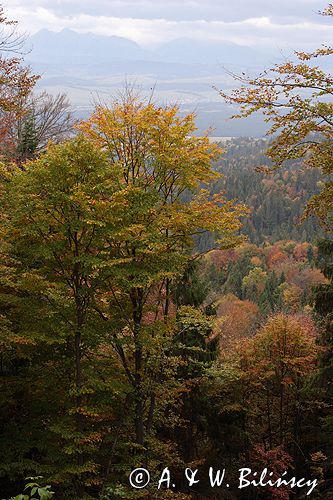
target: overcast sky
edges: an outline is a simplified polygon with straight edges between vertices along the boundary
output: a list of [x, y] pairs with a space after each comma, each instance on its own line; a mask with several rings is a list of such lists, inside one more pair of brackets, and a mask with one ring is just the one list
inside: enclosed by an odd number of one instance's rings
[[62, 28], [69, 28], [82, 32], [90, 31], [94, 33], [127, 37], [143, 45], [154, 45], [181, 37], [232, 41], [239, 44], [255, 47], [282, 49], [312, 49], [323, 43], [329, 44], [333, 43], [333, 27], [332, 18], [320, 16], [317, 12], [327, 5], [326, 1], [309, 0], [154, 0], [4, 0], [3, 5], [8, 16], [19, 21], [21, 30], [31, 34], [43, 28], [59, 32]]

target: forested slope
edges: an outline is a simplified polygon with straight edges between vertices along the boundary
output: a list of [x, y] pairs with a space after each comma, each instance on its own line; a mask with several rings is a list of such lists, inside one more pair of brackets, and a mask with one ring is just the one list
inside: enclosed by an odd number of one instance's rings
[[[225, 152], [216, 163], [215, 169], [224, 176], [212, 185], [211, 189], [212, 193], [225, 192], [229, 199], [236, 199], [246, 204], [251, 210], [250, 216], [244, 221], [242, 231], [254, 244], [261, 244], [266, 241], [275, 242], [279, 240], [288, 239], [304, 242], [313, 242], [325, 234], [313, 217], [302, 219], [302, 215], [306, 204], [312, 196], [318, 193], [322, 184], [321, 173], [316, 169], [308, 168], [300, 161], [291, 161], [284, 167], [271, 173], [259, 167], [272, 167], [271, 162], [265, 154], [268, 146], [268, 139], [240, 138], [235, 138], [223, 143]], [[198, 247], [200, 251], [206, 250], [211, 244], [208, 236], [199, 239]]]

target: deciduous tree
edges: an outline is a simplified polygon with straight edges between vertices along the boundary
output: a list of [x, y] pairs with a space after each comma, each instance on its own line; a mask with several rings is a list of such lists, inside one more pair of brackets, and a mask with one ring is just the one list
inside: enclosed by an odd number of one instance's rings
[[0, 113], [0, 135], [2, 139], [0, 149], [0, 153], [7, 162], [13, 161], [22, 168], [23, 164], [27, 161], [37, 157], [43, 149], [45, 149], [49, 141], [57, 143], [69, 137], [73, 130], [75, 120], [70, 109], [70, 104], [65, 94], [60, 94], [53, 96], [44, 92], [37, 94], [31, 91], [27, 96], [21, 98], [20, 103], [16, 110], [11, 112], [4, 112]]
[[[114, 407], [101, 412], [96, 400], [100, 385], [109, 391], [107, 399], [112, 401], [113, 391], [119, 391], [117, 409], [125, 393], [128, 408], [123, 418], [132, 419], [133, 424], [127, 437], [131, 447], [133, 463], [145, 463], [150, 457], [149, 443], [154, 435], [153, 419], [156, 409], [162, 410], [170, 379], [176, 375], [177, 356], [172, 354], [172, 340], [177, 330], [173, 294], [173, 283], [181, 277], [190, 260], [199, 258], [192, 254], [193, 235], [208, 230], [218, 235], [216, 245], [234, 245], [239, 239], [240, 217], [246, 214], [246, 208], [201, 190], [201, 184], [216, 178], [210, 162], [220, 150], [205, 138], [190, 137], [195, 128], [193, 114], [180, 119], [177, 107], [162, 108], [130, 98], [124, 102], [116, 103], [108, 109], [98, 108], [91, 119], [81, 125], [81, 135], [60, 145], [50, 144], [40, 158], [27, 163], [24, 170], [16, 169], [7, 184], [4, 224], [4, 238], [14, 261], [13, 282], [22, 296], [19, 322], [11, 325], [17, 336], [31, 345], [53, 345], [55, 350], [47, 366], [48, 372], [62, 356], [61, 372], [65, 383], [58, 387], [66, 404], [64, 410], [47, 424], [59, 437], [63, 450], [56, 446], [58, 461], [64, 456], [57, 480], [68, 482], [79, 499], [96, 480], [97, 463], [93, 458], [104, 436], [100, 421], [112, 419]], [[104, 362], [100, 380], [98, 385], [99, 366]], [[45, 356], [50, 356], [50, 349], [46, 349]]]
[[[11, 278], [7, 293], [13, 293], [12, 305], [18, 304], [13, 311], [8, 313], [8, 302], [4, 304], [12, 333], [3, 331], [2, 340], [7, 346], [7, 351], [21, 344], [30, 346], [30, 351], [23, 355], [27, 363], [34, 355], [33, 345], [37, 348], [36, 359], [42, 351], [49, 357], [46, 370], [55, 380], [62, 373], [62, 384], [54, 389], [61, 392], [50, 395], [51, 400], [63, 398], [64, 411], [59, 407], [55, 415], [50, 416], [46, 431], [56, 433], [61, 447], [55, 446], [57, 452], [52, 460], [62, 462], [55, 477], [73, 484], [76, 497], [82, 497], [85, 483], [91, 484], [96, 468], [95, 460], [89, 460], [91, 454], [102, 438], [98, 430], [99, 411], [91, 407], [91, 396], [94, 392], [94, 372], [88, 360], [90, 351], [96, 353], [102, 343], [97, 334], [97, 315], [93, 316], [92, 304], [95, 299], [95, 295], [103, 283], [105, 270], [105, 253], [108, 239], [111, 235], [112, 222], [117, 221], [118, 215], [112, 202], [113, 195], [120, 187], [119, 178], [107, 161], [106, 155], [85, 138], [79, 136], [73, 140], [60, 145], [52, 145], [41, 158], [29, 164], [24, 171], [17, 169], [7, 187], [6, 199], [3, 203], [3, 212], [11, 215], [3, 221], [3, 234], [13, 260]], [[41, 388], [41, 398], [46, 397]]]
[[[194, 235], [207, 231], [215, 232], [218, 236], [217, 244], [233, 245], [240, 239], [235, 235], [240, 227], [239, 217], [247, 212], [244, 207], [217, 195], [210, 197], [207, 191], [201, 190], [200, 186], [213, 180], [217, 175], [212, 169], [212, 161], [221, 150], [215, 145], [211, 145], [207, 137], [196, 137], [192, 135], [196, 128], [193, 114], [180, 118], [178, 106], [159, 107], [151, 103], [144, 103], [130, 93], [110, 107], [98, 107], [92, 117], [79, 127], [90, 140], [105, 152], [111, 165], [116, 169], [121, 179], [122, 188], [117, 199], [119, 214], [119, 227], [109, 242], [110, 255], [115, 258], [113, 280], [110, 287], [120, 314], [128, 324], [133, 350], [133, 367], [125, 356], [122, 361], [134, 389], [136, 401], [135, 422], [137, 444], [144, 446], [147, 417], [154, 399], [153, 390], [144, 383], [147, 372], [147, 364], [151, 357], [151, 346], [147, 335], [150, 331], [142, 322], [148, 308], [157, 314], [161, 307], [166, 324], [170, 312], [171, 282], [184, 272], [185, 266], [192, 257], [190, 251]], [[153, 292], [156, 300], [152, 303], [149, 298]], [[190, 194], [190, 201], [186, 201], [185, 193]]]
[[[307, 205], [306, 214], [314, 213], [323, 225], [330, 227], [332, 220], [331, 214], [333, 193], [332, 182], [329, 177], [332, 171], [333, 106], [332, 102], [333, 86], [333, 76], [314, 64], [320, 58], [333, 56], [333, 47], [324, 46], [312, 53], [296, 52], [297, 62], [290, 60], [281, 64], [277, 64], [257, 77], [252, 78], [245, 75], [232, 75], [242, 85], [230, 93], [220, 91], [221, 96], [229, 103], [240, 106], [240, 111], [237, 117], [246, 117], [258, 111], [263, 113], [267, 122], [272, 125], [268, 133], [274, 136], [266, 153], [273, 163], [273, 168], [278, 168], [288, 160], [302, 158], [307, 165], [321, 169], [324, 176], [329, 176], [320, 194], [313, 197]], [[329, 4], [322, 14], [329, 17], [333, 16], [333, 5]]]
[[[300, 318], [291, 315], [279, 314], [270, 318], [261, 330], [251, 339], [245, 343], [239, 344], [238, 351], [242, 382], [250, 410], [248, 422], [253, 432], [266, 448], [272, 449], [277, 446], [283, 446], [287, 452], [290, 441], [301, 448], [301, 442], [304, 437], [301, 426], [302, 417], [305, 407], [302, 403], [304, 396], [303, 389], [305, 385], [307, 376], [314, 372], [316, 366], [318, 350], [316, 343], [316, 333], [313, 323], [310, 318]], [[256, 434], [260, 427], [260, 433]]]
[[[16, 28], [17, 22], [8, 19], [5, 14], [3, 7], [0, 5], [0, 111], [5, 112], [12, 111], [16, 111], [20, 109], [21, 99], [27, 96], [36, 82], [38, 77], [32, 74], [29, 68], [22, 65], [22, 50], [24, 43], [24, 38], [18, 34]], [[15, 55], [8, 56], [8, 53], [14, 53]]]

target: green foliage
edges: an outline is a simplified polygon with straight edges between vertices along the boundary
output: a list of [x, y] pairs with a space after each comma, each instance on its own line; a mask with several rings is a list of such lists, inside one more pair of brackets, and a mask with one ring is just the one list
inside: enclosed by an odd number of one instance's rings
[[[272, 166], [271, 159], [264, 153], [270, 142], [264, 139], [244, 138], [234, 138], [229, 140], [223, 145], [227, 150], [215, 163], [215, 169], [224, 176], [216, 180], [211, 188], [212, 193], [225, 192], [228, 199], [236, 199], [246, 204], [251, 210], [250, 214], [244, 221], [242, 231], [252, 243], [260, 245], [267, 241], [272, 243], [286, 239], [301, 241], [315, 242], [318, 237], [323, 237], [325, 233], [313, 217], [302, 220], [302, 216], [306, 203], [312, 194], [319, 193], [322, 183], [322, 176], [318, 170], [305, 168], [299, 160], [293, 160], [280, 169], [270, 173], [257, 169], [258, 165]], [[196, 242], [199, 252], [212, 248], [213, 239], [206, 235], [201, 235]]]
[[[259, 468], [268, 462], [275, 475], [292, 466], [304, 477], [315, 467], [325, 480], [322, 448], [331, 460], [332, 416], [332, 241], [320, 241], [318, 249], [308, 242], [323, 233], [309, 220], [298, 223], [306, 201], [315, 193], [309, 208], [323, 218], [329, 201], [329, 188], [318, 196], [323, 182], [317, 170], [306, 169], [300, 159], [306, 154], [311, 166], [321, 167], [325, 175], [331, 171], [330, 123], [321, 130], [321, 141], [307, 149], [303, 142], [319, 115], [328, 121], [332, 107], [323, 101], [310, 109], [308, 100], [302, 102], [312, 114], [309, 124], [298, 114], [304, 128], [297, 133], [289, 128], [295, 117], [274, 115], [275, 122], [285, 127], [281, 135], [268, 145], [272, 162], [291, 162], [270, 176], [251, 168], [260, 164], [272, 167], [263, 152], [267, 141], [238, 139], [229, 141], [222, 166], [220, 148], [205, 137], [196, 137], [195, 115], [180, 116], [178, 106], [159, 107], [128, 92], [109, 107], [98, 106], [90, 118], [78, 126], [78, 135], [60, 144], [50, 144], [40, 156], [37, 114], [22, 115], [17, 164], [28, 161], [22, 169], [14, 165], [1, 164], [0, 303], [0, 434], [0, 487], [8, 497], [19, 489], [26, 474], [42, 474], [48, 485], [40, 485], [41, 475], [30, 479], [23, 492], [10, 500], [134, 499], [151, 497], [152, 491], [132, 489], [127, 478], [134, 467], [146, 466], [155, 482], [164, 464], [172, 467], [178, 488], [157, 493], [160, 498], [185, 499], [207, 496], [208, 481], [202, 480], [196, 492], [189, 491], [183, 475], [184, 467], [203, 468], [226, 465], [231, 482], [236, 483], [239, 466], [252, 461]], [[20, 93], [8, 80], [3, 82], [10, 94], [0, 102], [1, 110], [19, 113], [35, 79], [13, 61], [12, 70], [2, 60], [2, 70], [16, 75]], [[282, 78], [292, 71], [305, 83], [323, 78], [323, 73], [288, 64], [276, 68]], [[0, 132], [6, 139], [20, 124], [4, 119]], [[312, 286], [316, 285], [313, 308], [321, 328], [320, 337], [310, 317]], [[288, 498], [288, 490], [268, 491], [272, 498]], [[255, 243], [236, 246], [244, 240], [242, 233]], [[7, 23], [0, 6], [0, 23]], [[295, 149], [286, 150], [290, 140]], [[320, 438], [316, 429], [324, 428]]]
[[[24, 171], [17, 172], [9, 186], [5, 209], [12, 213], [10, 225], [6, 224], [7, 238], [15, 265], [12, 270], [12, 309], [9, 315], [12, 321], [12, 337], [8, 346], [24, 352], [19, 374], [24, 383], [32, 375], [38, 388], [21, 393], [23, 407], [31, 410], [37, 419], [42, 418], [44, 404], [50, 410], [43, 426], [35, 429], [29, 440], [25, 440], [18, 457], [11, 453], [6, 458], [9, 470], [11, 461], [21, 462], [21, 473], [36, 467], [38, 472], [44, 469], [53, 480], [71, 484], [77, 495], [82, 487], [77, 480], [91, 484], [99, 468], [92, 457], [106, 433], [99, 421], [99, 415], [105, 411], [106, 404], [104, 392], [107, 385], [104, 378], [118, 370], [117, 363], [111, 363], [100, 380], [94, 369], [99, 363], [97, 358], [92, 365], [86, 361], [90, 351], [95, 352], [101, 341], [98, 336], [102, 333], [92, 306], [94, 295], [103, 282], [106, 264], [103, 254], [110, 217], [114, 219], [111, 203], [107, 205], [107, 200], [117, 187], [117, 178], [110, 179], [110, 169], [104, 154], [81, 136], [63, 144], [49, 147], [47, 153], [33, 163]], [[124, 385], [120, 374], [109, 394], [109, 401]], [[16, 432], [24, 436], [26, 421], [17, 417]], [[45, 468], [35, 464], [34, 454], [47, 456]], [[44, 372], [38, 375], [38, 364], [44, 368]], [[16, 374], [9, 372], [10, 380]], [[14, 350], [14, 360], [19, 357]]]
[[42, 478], [40, 476], [35, 478], [27, 478], [34, 481], [26, 484], [24, 490], [30, 490], [30, 494], [20, 494], [14, 497], [11, 497], [10, 500], [48, 500], [54, 496], [54, 492], [51, 490], [51, 486], [47, 485], [48, 486], [41, 486], [38, 482], [34, 482], [37, 480]]
[[207, 279], [200, 275], [198, 261], [190, 260], [181, 279], [177, 281], [174, 294], [177, 306], [192, 306], [197, 307], [202, 305], [208, 294], [210, 285]]
[[173, 341], [174, 351], [176, 355], [180, 356], [183, 361], [178, 370], [180, 377], [184, 380], [190, 380], [193, 378], [202, 376], [207, 368], [210, 366], [216, 355], [216, 342], [209, 339], [212, 332], [213, 323], [211, 318], [206, 316], [200, 311], [188, 306], [183, 306], [178, 309], [177, 317], [178, 331], [175, 336]]
[[17, 151], [20, 162], [24, 162], [28, 159], [33, 158], [35, 152], [38, 144], [38, 140], [33, 116], [25, 117], [23, 124], [22, 136], [21, 141], [18, 145]]
[[333, 263], [332, 259], [333, 251], [333, 244], [332, 240], [320, 240], [318, 246], [318, 254], [316, 260], [317, 264], [328, 279], [327, 283], [317, 286], [314, 292], [314, 309], [319, 319], [319, 323], [321, 326], [321, 334], [319, 342], [323, 349], [319, 359], [320, 367], [319, 371], [313, 382], [313, 390], [319, 394], [322, 404], [318, 412], [318, 418], [323, 430], [320, 440], [321, 448], [328, 457], [332, 457], [331, 446], [327, 444], [332, 442], [333, 436], [333, 422], [332, 418], [333, 400], [333, 295]]
[[313, 286], [319, 285], [318, 290], [326, 290], [325, 277], [318, 269], [314, 267], [313, 256], [316, 251], [315, 247], [307, 243], [298, 244], [289, 240], [271, 244], [267, 243], [264, 247], [258, 247], [252, 244], [245, 244], [237, 250], [226, 251], [222, 250], [215, 250], [208, 253], [205, 259], [205, 263], [200, 271], [202, 275], [206, 275], [208, 268], [211, 286], [210, 296], [227, 295], [231, 292], [242, 300], [249, 300], [257, 304], [263, 316], [267, 316], [271, 313], [279, 311], [301, 311], [312, 304]]
[[[191, 269], [193, 236], [198, 232], [213, 231], [216, 235], [216, 245], [234, 246], [239, 240], [240, 217], [246, 214], [245, 208], [219, 196], [211, 197], [200, 186], [216, 178], [210, 162], [219, 150], [205, 138], [188, 137], [194, 127], [193, 115], [179, 119], [176, 107], [159, 108], [150, 103], [146, 105], [129, 96], [127, 100], [109, 109], [98, 109], [76, 137], [58, 145], [51, 144], [39, 158], [27, 164], [25, 170], [16, 169], [4, 188], [3, 209], [3, 293], [0, 298], [3, 315], [1, 337], [4, 347], [4, 401], [10, 400], [11, 405], [4, 405], [1, 416], [7, 431], [2, 438], [6, 452], [0, 471], [2, 477], [14, 479], [32, 470], [43, 474], [52, 484], [61, 485], [64, 499], [94, 495], [120, 479], [126, 481], [127, 467], [150, 460], [152, 464], [171, 455], [171, 445], [157, 439], [157, 427], [165, 423], [164, 409], [176, 404], [180, 391], [180, 366], [187, 365], [185, 377], [192, 380], [203, 374], [209, 359], [206, 341], [211, 329], [209, 320], [193, 310], [189, 315], [186, 340], [179, 339], [174, 292], [177, 282], [186, 269]], [[198, 304], [206, 297], [193, 273], [193, 294], [185, 300]], [[17, 450], [9, 447], [10, 429], [15, 429]], [[16, 411], [20, 404], [32, 420]], [[182, 196], [185, 191], [192, 191], [191, 200], [185, 200]]]

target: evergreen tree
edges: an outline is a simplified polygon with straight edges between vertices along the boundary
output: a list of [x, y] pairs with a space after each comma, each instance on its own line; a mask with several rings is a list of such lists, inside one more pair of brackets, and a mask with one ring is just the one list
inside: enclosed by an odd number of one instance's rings
[[38, 144], [38, 142], [35, 124], [34, 117], [29, 114], [24, 117], [22, 126], [21, 139], [18, 145], [17, 150], [17, 160], [20, 165], [26, 161], [33, 158]]

